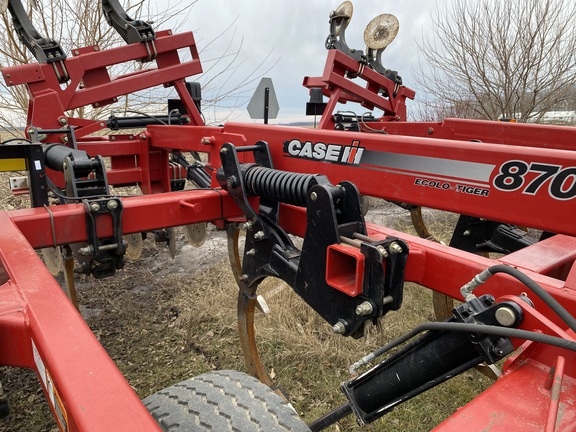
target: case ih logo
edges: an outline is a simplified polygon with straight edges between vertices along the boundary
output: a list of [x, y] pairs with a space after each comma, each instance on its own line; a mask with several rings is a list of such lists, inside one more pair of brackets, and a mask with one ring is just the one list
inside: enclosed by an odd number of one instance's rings
[[310, 141], [302, 142], [296, 139], [284, 142], [284, 154], [289, 157], [345, 164], [360, 164], [364, 149], [360, 146], [360, 141], [353, 141], [351, 145], [346, 146], [335, 144], [328, 144], [320, 142], [314, 143]]

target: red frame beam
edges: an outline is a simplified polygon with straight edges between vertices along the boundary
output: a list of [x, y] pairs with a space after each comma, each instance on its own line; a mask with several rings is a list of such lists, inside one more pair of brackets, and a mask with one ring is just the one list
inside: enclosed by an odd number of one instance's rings
[[[169, 146], [183, 150], [209, 152], [211, 164], [219, 168], [219, 149], [226, 141], [238, 146], [252, 145], [261, 140], [268, 142], [276, 169], [296, 172], [326, 174], [333, 183], [352, 179], [361, 193], [397, 202], [403, 202], [473, 216], [576, 236], [576, 227], [572, 219], [576, 199], [557, 199], [548, 190], [550, 179], [534, 194], [527, 194], [522, 191], [540, 175], [536, 171], [525, 174], [524, 187], [515, 191], [504, 191], [497, 188], [494, 183], [507, 162], [520, 160], [527, 165], [538, 164], [569, 170], [576, 170], [576, 152], [563, 149], [532, 147], [485, 142], [481, 143], [447, 139], [429, 139], [418, 137], [318, 130], [288, 127], [227, 123], [223, 128], [188, 128], [185, 132], [181, 129], [159, 126], [149, 127], [152, 147], [164, 148]], [[355, 145], [364, 153], [357, 163], [343, 163], [338, 158]], [[565, 142], [576, 142], [576, 128], [561, 130]], [[329, 161], [327, 147], [333, 146], [335, 156]], [[206, 137], [210, 137], [210, 145], [201, 144]]]
[[[123, 210], [122, 217], [123, 233], [127, 234], [208, 221], [216, 222], [231, 218], [242, 216], [240, 209], [225, 191], [217, 190], [191, 190], [187, 191], [123, 198]], [[44, 208], [23, 209], [10, 212], [9, 216], [27, 239], [30, 245], [36, 249], [55, 246], [52, 238], [56, 238], [56, 245], [61, 245], [86, 241], [85, 207], [81, 204], [50, 206], [50, 212]], [[112, 238], [112, 226], [110, 218], [98, 218], [97, 223], [98, 238]]]
[[36, 371], [56, 420], [62, 430], [77, 431], [90, 431], [117, 430], [138, 432], [160, 430], [137, 396], [79, 314], [66, 297], [26, 239], [18, 230], [6, 212], [0, 212], [0, 259], [9, 279], [0, 286], [1, 307], [0, 320], [0, 364], [30, 368]]
[[[194, 124], [201, 125], [203, 121], [184, 85], [184, 78], [202, 73], [202, 68], [192, 32], [173, 35], [170, 30], [157, 33], [157, 38], [154, 42], [157, 52], [156, 67], [115, 77], [110, 77], [109, 68], [119, 64], [146, 59], [149, 55], [146, 44], [140, 43], [117, 47], [102, 51], [96, 46], [80, 48], [73, 51], [74, 56], [65, 60], [65, 65], [71, 79], [63, 89], [60, 84], [51, 64], [29, 64], [3, 68], [2, 73], [8, 86], [26, 84], [30, 98], [27, 125], [43, 129], [61, 129], [63, 119], [72, 126], [77, 126], [76, 137], [82, 137], [104, 128], [105, 124], [100, 121], [89, 121], [82, 119], [68, 119], [65, 112], [88, 105], [99, 107], [118, 101], [118, 97], [151, 87], [162, 85], [175, 87]], [[185, 61], [180, 60], [178, 50], [187, 49], [191, 56], [191, 60]]]
[[[400, 86], [384, 76], [337, 50], [330, 50], [328, 54], [325, 69], [322, 77], [305, 77], [303, 85], [308, 88], [321, 88], [325, 96], [330, 97], [318, 128], [333, 130], [335, 124], [331, 117], [338, 103], [356, 102], [368, 110], [372, 110], [376, 107], [384, 111], [383, 119], [397, 121], [406, 121], [406, 99], [414, 99], [415, 95], [414, 91], [404, 86]], [[364, 85], [359, 84], [355, 79], [364, 81]], [[384, 92], [387, 96], [380, 95]]]

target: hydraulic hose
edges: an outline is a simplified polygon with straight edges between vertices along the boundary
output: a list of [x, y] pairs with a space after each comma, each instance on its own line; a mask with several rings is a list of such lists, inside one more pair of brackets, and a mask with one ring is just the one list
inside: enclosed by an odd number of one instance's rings
[[557, 337], [535, 332], [507, 327], [463, 323], [447, 322], [427, 322], [416, 327], [408, 333], [376, 350], [355, 363], [350, 368], [350, 373], [354, 373], [358, 368], [370, 362], [376, 358], [411, 339], [420, 333], [426, 331], [450, 331], [476, 333], [528, 340], [555, 346], [576, 352], [576, 342]]
[[505, 273], [515, 278], [521, 282], [544, 302], [557, 315], [565, 322], [570, 329], [576, 333], [576, 319], [555, 299], [544, 289], [529, 277], [517, 269], [506, 265], [493, 265], [479, 274], [470, 282], [461, 288], [461, 293], [465, 299], [476, 288], [498, 273]]

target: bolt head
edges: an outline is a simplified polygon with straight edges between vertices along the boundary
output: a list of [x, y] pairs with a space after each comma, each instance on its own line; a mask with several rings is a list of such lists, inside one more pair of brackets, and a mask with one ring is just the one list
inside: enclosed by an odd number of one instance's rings
[[316, 192], [312, 192], [310, 195], [310, 199], [313, 201], [317, 201], [318, 197], [317, 193]]
[[108, 209], [110, 210], [114, 210], [118, 208], [118, 202], [115, 200], [110, 200], [112, 201], [108, 201], [107, 206]]
[[90, 206], [91, 211], [96, 212], [100, 211], [100, 204], [96, 203], [91, 203]]
[[225, 147], [221, 149], [220, 152], [222, 154], [226, 155], [228, 152], [228, 148], [225, 148]]
[[265, 233], [263, 231], [259, 231], [254, 234], [254, 239], [257, 240], [261, 240], [265, 238]]
[[61, 117], [59, 120], [59, 123], [62, 125], [66, 125], [67, 123], [67, 119], [65, 117]]

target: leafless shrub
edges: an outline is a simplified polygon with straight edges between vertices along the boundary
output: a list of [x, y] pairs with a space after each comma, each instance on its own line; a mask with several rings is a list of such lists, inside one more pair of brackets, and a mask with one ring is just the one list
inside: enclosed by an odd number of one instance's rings
[[569, 103], [574, 110], [573, 92], [576, 85], [576, 4], [570, 0], [519, 0], [511, 3], [491, 0], [468, 1], [464, 0], [455, 0], [440, 7], [432, 19], [434, 29], [432, 38], [423, 41], [420, 45], [426, 64], [420, 67], [418, 82], [429, 95], [430, 112], [437, 114], [449, 113], [461, 117], [496, 119], [500, 117], [516, 118], [520, 121], [539, 121], [547, 111], [564, 108]]

